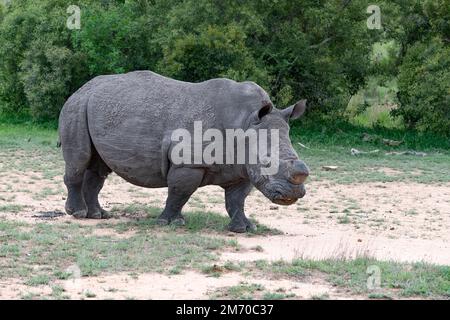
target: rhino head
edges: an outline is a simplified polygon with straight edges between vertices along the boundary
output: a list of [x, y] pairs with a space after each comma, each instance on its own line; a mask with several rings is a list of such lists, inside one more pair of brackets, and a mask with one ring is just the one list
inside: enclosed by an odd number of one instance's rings
[[[246, 164], [246, 170], [252, 184], [270, 200], [274, 203], [282, 205], [289, 205], [294, 203], [300, 198], [304, 197], [306, 193], [304, 184], [309, 174], [309, 170], [306, 164], [300, 159], [292, 146], [289, 135], [289, 120], [293, 120], [299, 118], [304, 112], [306, 108], [306, 100], [302, 100], [285, 109], [281, 110], [274, 107], [271, 102], [265, 103], [260, 110], [255, 111], [250, 117], [248, 127], [256, 130], [265, 129], [269, 132], [274, 129], [278, 131], [279, 138], [277, 147], [274, 154], [273, 148], [267, 148], [268, 156], [265, 160], [260, 158], [256, 164]], [[264, 174], [264, 169], [269, 166], [273, 166], [275, 161], [278, 169], [272, 174]], [[274, 144], [269, 138], [269, 144]]]

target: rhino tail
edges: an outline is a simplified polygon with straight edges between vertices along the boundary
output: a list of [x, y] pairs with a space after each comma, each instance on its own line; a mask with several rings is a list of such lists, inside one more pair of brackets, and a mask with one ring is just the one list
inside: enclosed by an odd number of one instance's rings
[[170, 135], [166, 134], [168, 135], [164, 135], [161, 146], [161, 153], [162, 151], [161, 158], [161, 173], [163, 178], [166, 179], [167, 177], [170, 165], [169, 156], [170, 145], [171, 145]]

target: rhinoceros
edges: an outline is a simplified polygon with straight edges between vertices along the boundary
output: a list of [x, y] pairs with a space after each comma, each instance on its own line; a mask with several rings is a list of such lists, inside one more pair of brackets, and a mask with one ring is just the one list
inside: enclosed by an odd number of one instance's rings
[[[59, 137], [65, 163], [64, 182], [68, 191], [65, 207], [66, 212], [76, 218], [88, 218], [95, 219], [108, 218], [109, 214], [99, 205], [98, 196], [108, 175], [113, 172], [134, 185], [149, 188], [169, 187], [164, 210], [157, 220], [158, 224], [184, 225], [185, 221], [181, 213], [183, 207], [197, 188], [208, 185], [216, 185], [224, 188], [225, 206], [230, 219], [229, 231], [244, 232], [257, 228], [244, 214], [244, 202], [254, 186], [275, 204], [291, 205], [306, 194], [304, 183], [309, 174], [308, 166], [299, 159], [290, 142], [288, 122], [301, 116], [306, 109], [306, 99], [284, 109], [274, 107], [267, 93], [253, 81], [239, 82], [224, 78], [213, 79], [197, 83], [184, 82], [168, 78], [149, 71], [136, 71], [124, 74], [98, 76], [86, 83], [67, 100], [62, 109], [59, 119]], [[191, 133], [195, 121], [201, 121], [203, 129], [213, 128], [222, 132], [231, 129], [275, 129], [279, 131], [278, 171], [271, 175], [264, 175], [261, 170], [269, 164], [259, 159], [256, 163], [174, 163], [171, 152], [175, 145], [171, 135], [176, 130], [182, 128]], [[248, 142], [243, 148], [250, 147]]]

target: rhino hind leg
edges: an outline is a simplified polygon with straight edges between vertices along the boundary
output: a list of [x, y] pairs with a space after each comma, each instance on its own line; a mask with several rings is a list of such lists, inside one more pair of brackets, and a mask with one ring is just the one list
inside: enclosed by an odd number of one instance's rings
[[87, 209], [82, 193], [83, 176], [84, 172], [83, 173], [77, 172], [75, 173], [70, 170], [66, 169], [66, 173], [64, 176], [64, 183], [66, 184], [68, 192], [68, 196], [65, 205], [65, 209], [68, 215], [72, 215], [76, 218], [85, 218], [87, 215]]
[[78, 148], [67, 148], [68, 143], [63, 142], [63, 147], [64, 157], [66, 162], [64, 178], [64, 182], [67, 188], [68, 194], [65, 206], [66, 213], [79, 219], [87, 217], [87, 208], [82, 190], [83, 185], [84, 175], [88, 166], [91, 155], [91, 149], [90, 145], [86, 145], [84, 149]]
[[202, 169], [188, 168], [171, 168], [168, 173], [167, 182], [168, 180], [168, 196], [166, 201], [166, 205], [161, 215], [158, 217], [157, 222], [160, 225], [166, 225], [170, 224], [175, 225], [185, 225], [185, 220], [181, 212], [182, 208], [187, 202], [191, 196], [200, 185], [204, 175], [204, 171]]
[[225, 188], [225, 203], [227, 212], [231, 219], [228, 229], [233, 232], [239, 233], [243, 233], [249, 231], [256, 231], [256, 226], [247, 218], [245, 214], [244, 209], [245, 200], [248, 195], [252, 189], [252, 186], [250, 182], [244, 182]]
[[86, 171], [84, 175], [83, 183], [83, 187], [82, 187], [84, 199], [86, 203], [87, 207], [87, 218], [94, 219], [106, 219], [110, 217], [109, 213], [101, 207], [98, 198], [100, 192], [109, 173], [111, 173], [111, 170], [98, 155], [95, 151], [94, 154]]

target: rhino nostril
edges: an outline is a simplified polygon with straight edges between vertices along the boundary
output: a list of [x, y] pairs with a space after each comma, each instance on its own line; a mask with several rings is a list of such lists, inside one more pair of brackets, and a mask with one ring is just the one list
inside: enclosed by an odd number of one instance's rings
[[306, 172], [300, 172], [292, 175], [289, 180], [290, 180], [290, 182], [297, 185], [301, 184], [305, 182], [308, 176], [308, 173]]
[[299, 184], [304, 183], [309, 175], [309, 171], [305, 163], [301, 161], [296, 161], [291, 168], [289, 176], [289, 181], [294, 184]]

